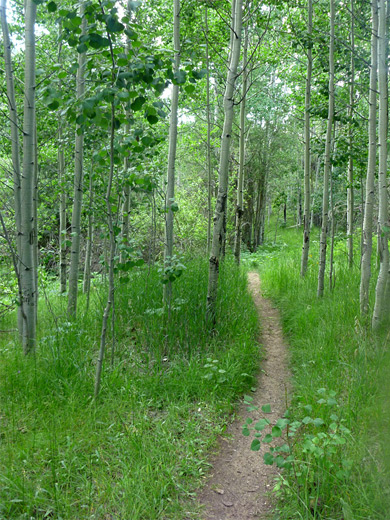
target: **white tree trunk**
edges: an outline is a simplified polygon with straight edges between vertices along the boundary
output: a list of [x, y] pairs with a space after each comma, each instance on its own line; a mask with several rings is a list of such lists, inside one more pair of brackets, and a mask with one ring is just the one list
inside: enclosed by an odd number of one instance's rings
[[353, 268], [353, 237], [354, 229], [353, 225], [354, 207], [354, 190], [353, 186], [354, 178], [353, 142], [353, 134], [352, 130], [353, 126], [354, 102], [354, 76], [355, 72], [354, 59], [355, 46], [354, 39], [354, 0], [351, 0], [351, 27], [350, 32], [351, 58], [350, 62], [351, 66], [351, 76], [349, 93], [348, 128], [349, 153], [348, 170], [347, 206], [347, 237], [348, 259], [349, 268]]
[[[73, 203], [71, 230], [71, 252], [69, 276], [68, 313], [71, 317], [75, 317], [77, 310], [78, 282], [79, 272], [80, 245], [81, 231], [80, 229], [83, 194], [83, 167], [84, 139], [83, 130], [80, 125], [76, 125], [75, 150], [74, 198]], [[80, 53], [78, 59], [78, 66], [76, 84], [77, 82], [77, 99], [83, 98], [85, 90], [85, 79], [86, 53]], [[82, 34], [85, 34], [86, 30], [87, 22], [84, 16], [84, 3], [80, 8], [80, 15], [83, 19], [82, 26]]]
[[301, 276], [305, 276], [307, 268], [310, 243], [310, 184], [311, 164], [310, 119], [311, 95], [312, 58], [312, 46], [311, 42], [313, 9], [312, 0], [308, 0], [308, 22], [307, 27], [308, 31], [309, 45], [307, 51], [307, 73], [306, 80], [305, 103], [305, 121], [304, 138], [305, 142], [304, 165], [304, 197], [303, 238], [303, 242], [301, 262]]
[[389, 225], [387, 183], [387, 145], [388, 123], [388, 91], [387, 78], [388, 56], [386, 21], [386, 4], [385, 0], [379, 0], [379, 8], [378, 12], [379, 24], [378, 57], [379, 108], [379, 173], [378, 177], [379, 199], [378, 232], [378, 239], [380, 266], [376, 289], [376, 293], [374, 311], [372, 321], [373, 330], [377, 330], [383, 323], [385, 319], [385, 291], [387, 282], [389, 265], [389, 251], [388, 247]]
[[363, 245], [362, 250], [360, 292], [360, 310], [362, 315], [367, 316], [369, 309], [369, 287], [371, 275], [372, 238], [375, 195], [374, 188], [375, 183], [376, 155], [377, 145], [376, 141], [377, 97], [377, 77], [378, 55], [378, 4], [377, 0], [372, 0], [371, 57], [370, 81], [369, 100], [369, 122], [368, 135], [369, 139], [368, 160], [365, 195], [364, 219], [363, 223], [362, 240]]
[[[0, 11], [1, 24], [3, 37], [4, 55], [4, 63], [6, 79], [8, 104], [11, 135], [11, 147], [13, 174], [13, 183], [14, 203], [16, 234], [16, 260], [15, 265], [17, 270], [16, 274], [19, 284], [21, 281], [20, 275], [21, 265], [20, 261], [21, 257], [21, 180], [20, 157], [20, 150], [18, 120], [15, 93], [13, 71], [11, 52], [11, 43], [7, 19], [7, 4], [6, 0], [1, 0]], [[21, 340], [23, 335], [23, 318], [24, 314], [22, 305], [22, 301], [19, 301], [18, 310], [18, 329]], [[19, 294], [22, 295], [22, 288], [19, 286]]]
[[234, 90], [237, 77], [237, 72], [240, 55], [242, 24], [242, 0], [236, 0], [235, 21], [233, 31], [231, 57], [227, 77], [226, 87], [224, 97], [224, 111], [225, 115], [220, 152], [219, 177], [218, 193], [216, 202], [211, 253], [209, 263], [209, 274], [207, 304], [207, 319], [215, 323], [216, 311], [216, 303], [218, 283], [219, 267], [219, 263], [223, 241], [223, 226], [225, 215], [227, 201], [230, 147], [234, 114]]
[[23, 305], [23, 310], [25, 317], [23, 331], [23, 347], [26, 354], [35, 349], [36, 333], [36, 281], [34, 253], [34, 234], [35, 230], [34, 211], [35, 151], [34, 145], [35, 141], [35, 33], [36, 5], [32, 0], [27, 0], [25, 14], [25, 63], [23, 141], [23, 172], [21, 185], [21, 274]]
[[322, 297], [324, 290], [324, 282], [326, 262], [327, 238], [328, 217], [329, 205], [329, 183], [330, 169], [331, 147], [334, 112], [334, 46], [335, 24], [335, 9], [334, 0], [330, 0], [330, 32], [329, 55], [329, 99], [328, 114], [324, 163], [323, 205], [322, 214], [322, 224], [320, 240], [320, 255], [317, 294], [318, 297]]
[[[174, 215], [172, 210], [172, 206], [174, 202], [175, 188], [175, 168], [177, 140], [178, 112], [179, 90], [179, 85], [172, 85], [171, 110], [170, 116], [169, 139], [168, 162], [167, 174], [166, 209], [165, 240], [164, 263], [167, 267], [172, 260], [173, 250], [173, 240], [174, 242], [173, 229]], [[174, 37], [174, 72], [179, 71], [180, 63], [180, 0], [174, 0], [174, 17], [173, 21]], [[172, 282], [168, 281], [164, 286], [164, 303], [170, 309], [172, 293]]]
[[237, 190], [236, 224], [235, 234], [234, 253], [237, 264], [240, 265], [241, 239], [241, 233], [243, 210], [244, 171], [245, 155], [245, 133], [246, 111], [246, 99], [248, 78], [247, 61], [247, 55], [249, 40], [249, 35], [248, 26], [246, 26], [243, 53], [243, 72], [242, 95], [240, 110], [240, 125], [239, 148], [239, 168]]

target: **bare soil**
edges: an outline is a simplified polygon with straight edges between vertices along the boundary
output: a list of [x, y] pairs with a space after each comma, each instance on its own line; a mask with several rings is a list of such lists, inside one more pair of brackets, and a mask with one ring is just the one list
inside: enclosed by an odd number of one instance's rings
[[[263, 444], [260, 452], [251, 452], [250, 447], [252, 437], [242, 436], [242, 427], [247, 417], [257, 420], [261, 417], [260, 412], [247, 412], [247, 405], [242, 403], [239, 407], [235, 420], [228, 428], [226, 437], [220, 439], [219, 450], [212, 462], [212, 468], [207, 482], [199, 495], [199, 501], [204, 507], [201, 520], [249, 520], [270, 518], [273, 508], [270, 492], [274, 484], [274, 479], [278, 471], [274, 466], [266, 466], [263, 461], [263, 455], [266, 450]], [[260, 407], [265, 404], [271, 404], [272, 413], [266, 416], [272, 423], [282, 416], [286, 409], [286, 403], [290, 387], [291, 376], [288, 367], [288, 356], [283, 337], [279, 314], [270, 301], [262, 296], [259, 275], [251, 271], [248, 275], [248, 285], [258, 311], [262, 330], [260, 340], [263, 358], [257, 384], [257, 390], [250, 394], [253, 398], [253, 405]]]

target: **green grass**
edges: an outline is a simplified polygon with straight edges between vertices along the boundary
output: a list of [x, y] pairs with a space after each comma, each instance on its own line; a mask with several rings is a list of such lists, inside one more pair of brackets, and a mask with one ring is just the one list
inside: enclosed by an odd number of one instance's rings
[[35, 357], [24, 358], [15, 338], [2, 334], [0, 346], [0, 519], [114, 519], [151, 520], [199, 518], [194, 494], [209, 467], [208, 457], [215, 444], [217, 436], [223, 432], [234, 408], [234, 401], [251, 386], [258, 365], [259, 351], [255, 338], [258, 330], [257, 315], [246, 289], [246, 278], [227, 260], [221, 271], [218, 305], [218, 324], [213, 335], [207, 331], [204, 318], [207, 284], [207, 261], [193, 261], [179, 280], [174, 283], [174, 308], [170, 321], [161, 309], [162, 285], [155, 269], [134, 271], [128, 284], [119, 286], [116, 295], [116, 341], [113, 367], [109, 340], [104, 369], [101, 393], [97, 404], [92, 401], [93, 384], [105, 295], [104, 287], [96, 280], [93, 286], [90, 309], [86, 315], [84, 297], [80, 295], [78, 319], [71, 323], [66, 316], [66, 297], [58, 296], [56, 286], [49, 282], [41, 293], [39, 316], [39, 345]]
[[[374, 337], [366, 330], [359, 317], [359, 294], [360, 272], [358, 268], [347, 269], [345, 240], [341, 235], [336, 242], [335, 256], [336, 286], [331, 292], [326, 284], [325, 296], [319, 300], [316, 295], [318, 267], [318, 250], [317, 233], [312, 233], [311, 254], [306, 279], [300, 277], [301, 230], [280, 230], [277, 243], [264, 244], [255, 255], [247, 255], [245, 262], [258, 268], [261, 274], [265, 291], [274, 301], [281, 311], [283, 326], [291, 348], [291, 368], [293, 373], [294, 393], [290, 408], [291, 417], [301, 421], [311, 408], [310, 416], [324, 419], [326, 425], [318, 428], [308, 426], [298, 434], [298, 441], [294, 448], [294, 455], [297, 461], [296, 468], [302, 473], [296, 477], [285, 470], [284, 483], [279, 489], [279, 512], [276, 519], [377, 520], [389, 518], [390, 503], [389, 496], [390, 459], [388, 446], [389, 406], [388, 393], [382, 391], [385, 380], [387, 390], [390, 372], [388, 358], [385, 354], [386, 340]], [[344, 434], [345, 444], [330, 449], [326, 447], [322, 458], [309, 451], [313, 442], [319, 446], [333, 436], [329, 424], [331, 415], [338, 416], [337, 422], [352, 432]], [[324, 403], [318, 390], [323, 388], [327, 396], [334, 391], [336, 399]]]

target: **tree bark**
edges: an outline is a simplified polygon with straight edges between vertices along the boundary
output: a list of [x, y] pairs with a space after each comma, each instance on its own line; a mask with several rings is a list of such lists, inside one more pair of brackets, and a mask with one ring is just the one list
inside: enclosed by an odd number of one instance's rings
[[23, 310], [25, 317], [23, 331], [23, 346], [25, 354], [34, 351], [36, 339], [36, 269], [34, 257], [34, 240], [35, 224], [34, 220], [35, 162], [35, 96], [35, 32], [36, 4], [31, 0], [27, 0], [25, 12], [25, 63], [24, 96], [23, 145], [23, 173], [21, 183], [21, 272], [23, 303]]
[[224, 114], [225, 112], [223, 131], [220, 152], [219, 177], [218, 194], [215, 208], [213, 233], [211, 253], [209, 263], [209, 275], [206, 314], [208, 322], [215, 323], [216, 315], [216, 304], [218, 284], [219, 266], [223, 237], [223, 226], [225, 215], [227, 199], [229, 166], [230, 147], [234, 114], [234, 89], [237, 77], [237, 72], [240, 55], [242, 23], [242, 0], [236, 0], [235, 8], [235, 20], [232, 37], [231, 61], [230, 60], [224, 97]]
[[[83, 196], [83, 178], [84, 174], [83, 167], [84, 143], [84, 132], [81, 125], [76, 125], [75, 150], [74, 198], [73, 203], [71, 230], [71, 252], [69, 276], [68, 313], [70, 317], [75, 317], [77, 312], [78, 283], [79, 273], [80, 254], [81, 224], [81, 215]], [[79, 54], [78, 61], [77, 80], [76, 78], [77, 88], [77, 99], [83, 98], [85, 90], [85, 82], [86, 52]], [[82, 35], [86, 33], [87, 22], [84, 16], [84, 4], [81, 4], [80, 11], [80, 15], [83, 19], [82, 24]]]
[[[164, 262], [166, 267], [172, 262], [174, 234], [173, 230], [174, 216], [172, 209], [174, 203], [175, 187], [175, 170], [177, 139], [178, 115], [179, 89], [179, 85], [175, 84], [172, 87], [171, 108], [169, 132], [168, 166], [167, 171], [167, 187], [165, 207], [166, 207], [165, 239]], [[180, 0], [174, 0], [174, 15], [173, 19], [174, 41], [174, 72], [178, 72], [180, 67], [180, 56], [181, 52], [180, 43]], [[169, 280], [164, 286], [164, 303], [170, 310], [172, 295], [172, 282]]]
[[374, 190], [377, 148], [376, 136], [377, 102], [377, 77], [378, 55], [378, 4], [377, 0], [373, 0], [371, 5], [372, 11], [371, 50], [370, 84], [369, 99], [369, 116], [368, 135], [369, 139], [368, 160], [365, 195], [364, 216], [362, 236], [362, 241], [363, 245], [362, 250], [360, 292], [360, 311], [363, 316], [367, 316], [369, 309], [369, 288], [371, 276], [372, 241], [373, 221], [375, 194]]
[[372, 324], [373, 331], [379, 329], [385, 320], [385, 291], [387, 282], [389, 266], [389, 251], [388, 247], [389, 225], [387, 183], [387, 145], [388, 123], [388, 89], [387, 78], [388, 56], [386, 20], [387, 16], [386, 4], [385, 0], [379, 0], [378, 21], [379, 21], [378, 64], [379, 102], [379, 173], [378, 177], [379, 199], [378, 232], [378, 239], [380, 266], [376, 288], [376, 293]]
[[320, 254], [318, 280], [317, 294], [318, 298], [323, 296], [326, 261], [327, 239], [328, 216], [329, 206], [329, 185], [330, 165], [331, 149], [332, 133], [334, 113], [334, 47], [335, 25], [335, 7], [334, 0], [330, 0], [330, 32], [329, 55], [329, 99], [328, 114], [324, 163], [323, 205], [322, 214], [322, 224], [320, 240]]
[[303, 242], [301, 262], [301, 277], [305, 276], [307, 270], [310, 241], [310, 181], [311, 167], [310, 118], [311, 96], [312, 57], [312, 44], [311, 40], [312, 32], [312, 23], [313, 9], [312, 0], [308, 0], [308, 22], [307, 26], [309, 43], [307, 51], [307, 71], [305, 97], [305, 126], [304, 130], [305, 140], [304, 165], [304, 202], [303, 231]]
[[[7, 90], [7, 95], [10, 125], [11, 137], [11, 151], [13, 174], [13, 183], [15, 222], [16, 230], [16, 252], [15, 261], [16, 275], [19, 283], [21, 283], [20, 271], [21, 271], [21, 177], [20, 158], [20, 152], [19, 131], [17, 109], [15, 95], [13, 69], [11, 51], [11, 43], [7, 18], [7, 4], [6, 0], [1, 0], [0, 9], [0, 14], [3, 38], [4, 54], [4, 62]], [[22, 299], [20, 298], [18, 309], [18, 329], [21, 340], [23, 336], [23, 314]], [[22, 288], [19, 286], [19, 295], [22, 295]]]
[[237, 191], [236, 222], [234, 252], [235, 259], [237, 264], [240, 265], [241, 239], [241, 231], [243, 211], [243, 193], [244, 183], [245, 143], [245, 133], [246, 111], [246, 100], [248, 75], [247, 66], [247, 56], [249, 37], [248, 27], [246, 25], [243, 52], [243, 71], [242, 94], [240, 109], [240, 125], [239, 148], [239, 167]]
[[208, 6], [205, 4], [205, 23], [206, 45], [206, 68], [207, 72], [206, 79], [206, 101], [207, 131], [207, 181], [208, 189], [207, 208], [208, 212], [207, 235], [207, 254], [210, 255], [211, 241], [211, 231], [212, 209], [212, 175], [211, 152], [211, 118], [210, 95], [210, 69], [209, 48], [209, 44], [208, 40], [209, 36], [208, 23]]
[[354, 229], [353, 225], [354, 209], [354, 190], [353, 186], [354, 178], [353, 142], [353, 133], [354, 97], [354, 76], [355, 72], [354, 57], [355, 48], [354, 35], [354, 0], [351, 0], [351, 18], [350, 35], [351, 57], [350, 63], [351, 65], [351, 75], [349, 92], [348, 127], [348, 146], [349, 150], [348, 173], [347, 204], [347, 237], [348, 259], [348, 264], [351, 269], [353, 266], [353, 237]]

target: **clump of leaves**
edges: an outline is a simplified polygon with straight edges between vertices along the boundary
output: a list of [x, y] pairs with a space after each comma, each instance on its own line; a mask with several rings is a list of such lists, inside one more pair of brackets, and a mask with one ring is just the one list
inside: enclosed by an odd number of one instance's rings
[[[345, 445], [353, 440], [350, 430], [344, 425], [345, 421], [338, 412], [339, 406], [334, 391], [327, 392], [324, 387], [317, 391], [318, 398], [315, 407], [309, 404], [299, 403], [297, 410], [302, 412], [302, 418], [292, 418], [288, 409], [273, 425], [265, 415], [272, 412], [269, 404], [262, 406], [263, 417], [255, 422], [249, 417], [241, 429], [244, 436], [254, 435], [250, 450], [259, 451], [263, 443], [269, 446], [263, 457], [265, 465], [275, 465], [285, 471], [277, 477], [277, 483], [273, 491], [286, 500], [294, 496], [317, 518], [323, 518], [321, 511], [330, 508], [335, 489], [349, 478], [353, 463], [344, 456]], [[248, 411], [259, 410], [252, 404], [253, 398], [245, 396]]]

